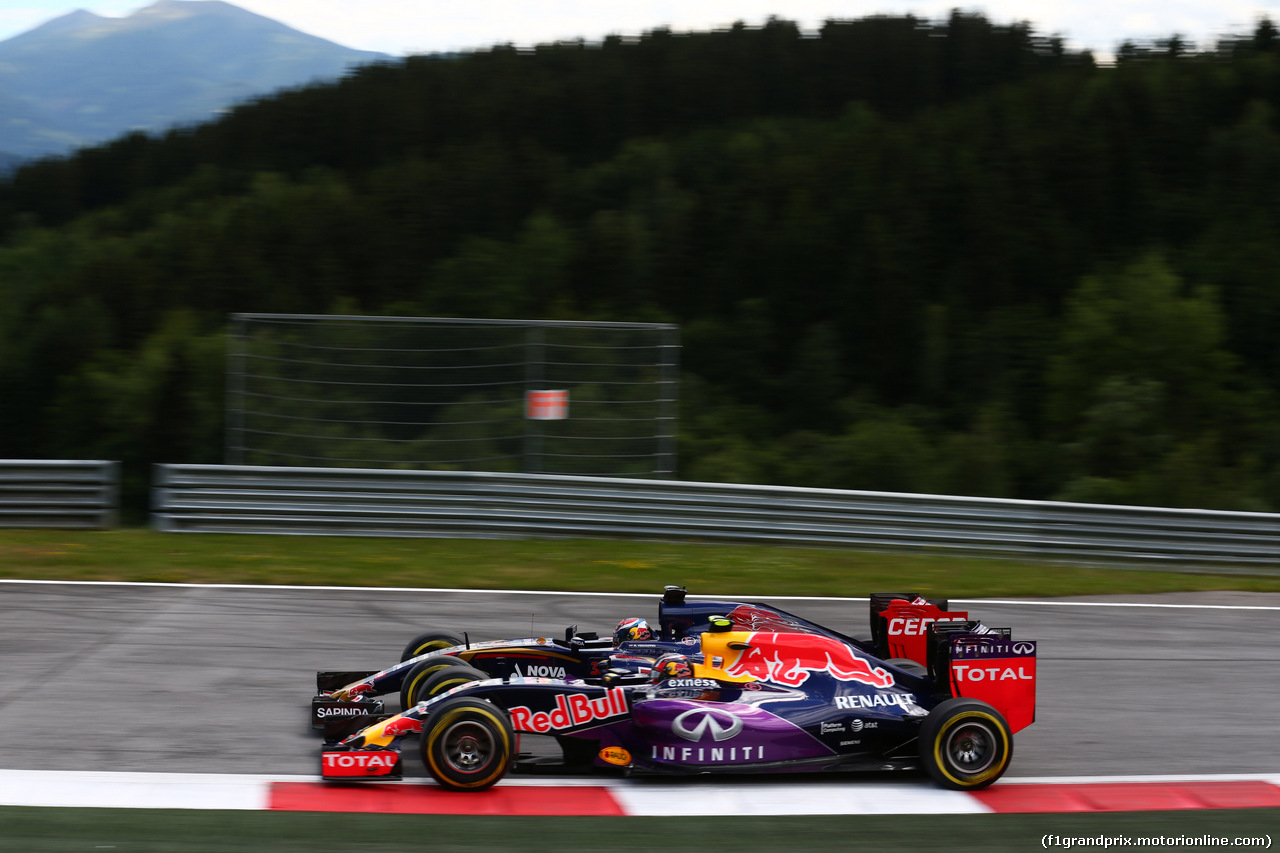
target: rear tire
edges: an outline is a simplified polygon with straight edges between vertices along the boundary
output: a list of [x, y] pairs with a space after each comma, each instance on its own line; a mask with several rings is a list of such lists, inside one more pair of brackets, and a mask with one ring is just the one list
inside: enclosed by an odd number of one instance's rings
[[401, 709], [406, 710], [421, 702], [462, 684], [489, 678], [487, 674], [454, 658], [447, 658], [451, 663], [446, 663], [432, 659], [419, 663], [406, 676], [401, 687]]
[[992, 784], [1005, 772], [1012, 758], [1013, 740], [1009, 726], [1001, 714], [986, 703], [972, 699], [952, 698], [941, 703], [932, 710], [921, 726], [919, 741], [920, 756], [928, 772], [940, 786], [956, 790], [979, 790]]
[[500, 780], [510, 767], [514, 752], [515, 735], [507, 712], [487, 702], [470, 698], [460, 697], [445, 702], [431, 714], [424, 727], [421, 742], [422, 760], [429, 773], [443, 787], [460, 791], [478, 791], [487, 789]]
[[400, 660], [402, 662], [424, 654], [453, 646], [463, 645], [465, 641], [463, 637], [453, 632], [435, 629], [416, 635], [404, 648]]

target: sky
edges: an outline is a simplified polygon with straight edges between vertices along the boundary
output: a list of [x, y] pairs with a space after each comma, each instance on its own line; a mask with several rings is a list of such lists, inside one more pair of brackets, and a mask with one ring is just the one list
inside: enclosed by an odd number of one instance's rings
[[[859, 18], [874, 14], [913, 14], [920, 18], [941, 19], [954, 7], [982, 13], [997, 25], [1028, 20], [1039, 35], [1061, 35], [1071, 49], [1093, 49], [1100, 59], [1110, 55], [1123, 40], [1154, 40], [1177, 34], [1191, 45], [1208, 47], [1223, 33], [1250, 33], [1264, 14], [1280, 25], [1280, 0], [990, 0], [972, 5], [946, 0], [643, 0], [357, 0], [231, 0], [236, 5], [303, 31], [352, 48], [380, 51], [394, 56], [487, 47], [499, 43], [526, 45], [577, 37], [596, 42], [608, 34], [635, 35], [665, 25], [674, 30], [706, 30], [742, 21], [749, 25], [762, 23], [772, 14], [814, 29], [829, 18]], [[147, 0], [0, 0], [0, 42], [80, 7], [107, 17], [122, 17], [151, 3]]]

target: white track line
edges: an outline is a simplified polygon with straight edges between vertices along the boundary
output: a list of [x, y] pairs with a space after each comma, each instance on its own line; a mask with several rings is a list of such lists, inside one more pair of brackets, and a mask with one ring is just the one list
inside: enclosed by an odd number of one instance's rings
[[1055, 777], [1025, 777], [1005, 776], [1000, 779], [999, 785], [1033, 784], [1046, 785], [1088, 785], [1122, 783], [1171, 783], [1238, 781], [1263, 781], [1280, 787], [1280, 774], [1264, 773], [1252, 774], [1182, 774], [1148, 775], [1091, 776]]
[[[500, 783], [509, 787], [606, 787], [628, 814], [641, 817], [687, 813], [690, 802], [698, 802], [698, 813], [736, 815], [988, 814], [989, 808], [967, 793], [939, 789], [926, 782], [822, 782], [746, 784], [737, 785], [707, 781], [670, 783], [655, 779], [629, 780], [515, 778]], [[268, 808], [270, 787], [274, 782], [322, 783], [318, 776], [0, 770], [0, 806], [260, 810]], [[1043, 784], [1067, 786], [1114, 783], [1169, 783], [1235, 781], [1264, 781], [1280, 787], [1280, 774], [1226, 774], [1098, 777], [1005, 777], [1000, 785]], [[435, 787], [428, 779], [411, 779], [397, 784]]]
[[[658, 593], [619, 593], [542, 590], [504, 590], [415, 587], [363, 587], [242, 584], [102, 581], [34, 580], [0, 578], [0, 584], [26, 585], [97, 586], [293, 591], [346, 593], [355, 592], [419, 593], [453, 593], [477, 595], [522, 595], [653, 599]], [[1185, 609], [1244, 611], [1280, 611], [1280, 605], [1223, 605], [1138, 602], [1100, 602], [1029, 599], [957, 599], [950, 599], [953, 603], [1026, 606]], [[868, 597], [795, 596], [719, 594], [715, 595], [690, 595], [689, 599], [840, 602], [868, 602]]]
[[1107, 607], [1187, 609], [1254, 611], [1280, 611], [1280, 606], [1260, 605], [1225, 605], [1136, 602], [1097, 602], [1024, 599], [1018, 600], [981, 599], [949, 599], [953, 603], [988, 605], [1046, 606], [1061, 607]]

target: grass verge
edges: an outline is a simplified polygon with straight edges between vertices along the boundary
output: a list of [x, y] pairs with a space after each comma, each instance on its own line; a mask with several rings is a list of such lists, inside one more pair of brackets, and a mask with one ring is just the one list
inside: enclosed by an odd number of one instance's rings
[[861, 596], [871, 591], [906, 590], [957, 598], [992, 596], [1044, 597], [1209, 590], [1280, 591], [1280, 576], [1075, 567], [1011, 559], [958, 557], [941, 554], [888, 554], [846, 550], [588, 540], [391, 539], [346, 537], [191, 534], [163, 534], [137, 528], [101, 531], [0, 530], [0, 578], [61, 580], [510, 589], [652, 593], [664, 583], [681, 583], [695, 593], [770, 595]]

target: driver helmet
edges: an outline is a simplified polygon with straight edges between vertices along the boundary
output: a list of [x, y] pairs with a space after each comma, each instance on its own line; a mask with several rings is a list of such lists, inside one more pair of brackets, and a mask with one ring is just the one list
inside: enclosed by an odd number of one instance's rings
[[616, 646], [625, 642], [639, 640], [653, 640], [653, 634], [646, 620], [636, 617], [621, 620], [614, 632], [614, 642]]
[[651, 669], [651, 682], [656, 683], [671, 678], [689, 678], [693, 676], [693, 668], [687, 657], [679, 654], [670, 653], [661, 656], [655, 660]]

